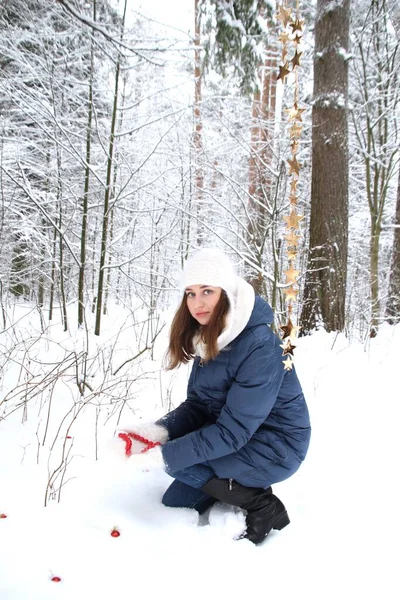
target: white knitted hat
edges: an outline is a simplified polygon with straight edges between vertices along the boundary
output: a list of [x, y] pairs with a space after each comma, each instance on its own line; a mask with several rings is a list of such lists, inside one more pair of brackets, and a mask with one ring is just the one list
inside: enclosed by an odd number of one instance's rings
[[234, 265], [224, 253], [218, 249], [214, 248], [205, 248], [198, 251], [188, 259], [184, 267], [181, 279], [181, 289], [184, 290], [192, 285], [208, 285], [216, 287], [220, 287], [225, 290], [232, 305], [237, 289], [237, 277]]

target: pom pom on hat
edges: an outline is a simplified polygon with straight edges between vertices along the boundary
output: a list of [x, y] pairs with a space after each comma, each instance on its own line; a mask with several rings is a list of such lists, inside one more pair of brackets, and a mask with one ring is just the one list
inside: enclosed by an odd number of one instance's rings
[[237, 288], [237, 277], [234, 265], [224, 253], [218, 249], [214, 248], [205, 248], [198, 251], [190, 257], [185, 264], [181, 278], [181, 289], [183, 290], [193, 285], [209, 285], [215, 287], [220, 287], [226, 291], [230, 300], [235, 296]]

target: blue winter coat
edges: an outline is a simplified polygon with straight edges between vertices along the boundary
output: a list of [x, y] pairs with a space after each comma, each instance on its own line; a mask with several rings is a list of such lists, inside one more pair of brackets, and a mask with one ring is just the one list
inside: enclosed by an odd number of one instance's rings
[[265, 488], [292, 475], [299, 467], [307, 453], [311, 431], [307, 406], [294, 368], [290, 371], [284, 369], [281, 342], [268, 325], [273, 319], [272, 309], [264, 300], [256, 296], [252, 314], [244, 330], [212, 360], [203, 364], [199, 357], [195, 358], [189, 381], [186, 401], [158, 421], [168, 429], [170, 441], [161, 448], [168, 472], [173, 473], [195, 464], [204, 463], [211, 467], [219, 478], [232, 478], [245, 486]]

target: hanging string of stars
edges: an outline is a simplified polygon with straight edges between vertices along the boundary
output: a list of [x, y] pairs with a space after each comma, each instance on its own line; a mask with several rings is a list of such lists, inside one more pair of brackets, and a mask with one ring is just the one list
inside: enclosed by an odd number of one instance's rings
[[281, 345], [285, 359], [283, 362], [285, 370], [291, 370], [293, 366], [294, 341], [298, 335], [299, 327], [293, 323], [294, 304], [297, 300], [299, 289], [297, 282], [299, 272], [296, 268], [299, 241], [301, 237], [300, 230], [300, 222], [304, 217], [297, 213], [298, 197], [298, 183], [302, 166], [298, 161], [297, 156], [301, 134], [303, 130], [302, 115], [305, 109], [299, 107], [298, 97], [299, 92], [298, 69], [301, 65], [301, 59], [302, 53], [299, 48], [302, 42], [304, 22], [300, 17], [298, 0], [294, 16], [291, 9], [286, 3], [278, 6], [277, 18], [280, 23], [280, 30], [279, 40], [282, 45], [282, 55], [277, 78], [284, 85], [286, 79], [290, 74], [294, 74], [294, 90], [292, 106], [286, 110], [289, 129], [291, 156], [287, 161], [289, 168], [290, 185], [289, 200], [289, 214], [283, 217], [286, 224], [284, 237], [286, 244], [288, 267], [285, 273], [287, 286], [283, 288], [287, 309], [287, 324], [280, 327], [283, 344]]

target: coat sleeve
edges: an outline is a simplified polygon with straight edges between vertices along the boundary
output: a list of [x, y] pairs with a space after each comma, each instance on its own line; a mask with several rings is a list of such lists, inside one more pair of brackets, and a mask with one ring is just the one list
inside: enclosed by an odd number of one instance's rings
[[187, 399], [176, 408], [165, 415], [157, 421], [157, 424], [167, 428], [168, 432], [169, 440], [173, 440], [181, 437], [188, 433], [198, 429], [203, 426], [207, 419], [207, 415], [205, 412], [205, 406], [199, 400], [193, 389], [192, 383], [194, 370], [192, 369], [188, 384], [187, 395]]
[[177, 471], [192, 465], [219, 458], [236, 452], [246, 444], [267, 417], [275, 403], [285, 374], [278, 340], [272, 339], [260, 344], [247, 353], [246, 357], [239, 368], [235, 379], [227, 394], [227, 399], [216, 422], [169, 442], [163, 446], [163, 455], [167, 468], [171, 472]]

